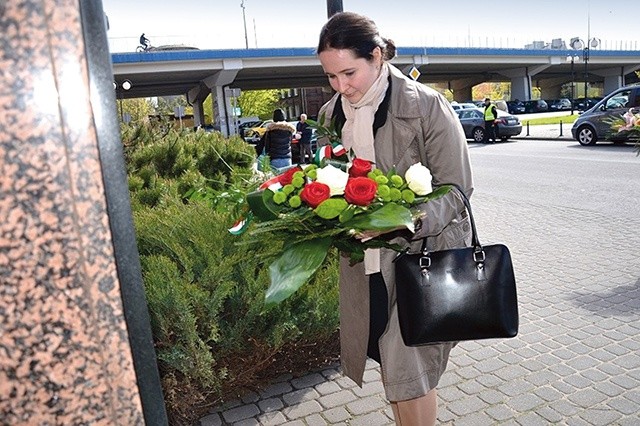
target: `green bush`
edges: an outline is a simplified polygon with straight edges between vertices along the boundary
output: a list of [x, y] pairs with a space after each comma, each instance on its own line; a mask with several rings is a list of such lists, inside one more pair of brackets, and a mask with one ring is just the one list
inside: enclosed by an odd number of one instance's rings
[[280, 248], [272, 244], [268, 235], [259, 243], [243, 244], [244, 236], [232, 236], [227, 230], [237, 218], [238, 203], [255, 180], [252, 169], [255, 158], [255, 150], [238, 138], [224, 138], [219, 135], [200, 132], [178, 132], [154, 133], [153, 129], [130, 130], [123, 134], [139, 253], [152, 328], [167, 406], [173, 419], [193, 416], [194, 401], [221, 402], [225, 390], [245, 385], [271, 367], [277, 353], [295, 342], [320, 342], [332, 337], [338, 327], [337, 253], [330, 253], [331, 262], [312, 281], [283, 303], [266, 309], [263, 302], [268, 283], [268, 265]]

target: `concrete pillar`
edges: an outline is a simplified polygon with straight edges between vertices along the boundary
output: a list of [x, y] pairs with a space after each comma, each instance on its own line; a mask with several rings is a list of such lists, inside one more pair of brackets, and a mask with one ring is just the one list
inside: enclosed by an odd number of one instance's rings
[[225, 91], [223, 86], [216, 86], [212, 92], [214, 95], [212, 104], [215, 112], [214, 121], [214, 125], [219, 128], [221, 133], [226, 136], [230, 136], [233, 126], [228, 115], [228, 109], [230, 106], [225, 98]]
[[0, 10], [0, 56], [8, 72], [0, 73], [0, 84], [4, 94], [0, 99], [0, 324], [0, 423], [10, 425], [167, 425], [167, 421], [143, 289], [128, 192], [105, 25], [105, 16], [99, 0], [24, 0], [20, 2], [4, 2]]
[[531, 80], [529, 76], [518, 76], [510, 79], [511, 87], [511, 100], [517, 99], [522, 101], [531, 99]]
[[605, 77], [604, 81], [603, 94], [605, 96], [619, 88], [624, 86], [624, 76], [620, 75], [610, 75]]
[[539, 82], [539, 86], [541, 93], [541, 99], [557, 99], [561, 97], [561, 93], [562, 85], [556, 84], [550, 84], [546, 81], [543, 80]]
[[203, 100], [199, 99], [198, 100], [197, 99], [192, 105], [194, 117], [194, 126], [197, 127], [204, 127], [205, 123], [205, 117], [203, 105]]
[[453, 97], [455, 101], [460, 102], [468, 102], [472, 100], [472, 90], [474, 86], [485, 81], [480, 77], [476, 78], [468, 78], [451, 80], [449, 83], [449, 86], [453, 93]]
[[467, 102], [471, 100], [472, 100], [472, 88], [473, 87], [469, 86], [453, 90], [453, 97], [455, 101], [460, 102]]

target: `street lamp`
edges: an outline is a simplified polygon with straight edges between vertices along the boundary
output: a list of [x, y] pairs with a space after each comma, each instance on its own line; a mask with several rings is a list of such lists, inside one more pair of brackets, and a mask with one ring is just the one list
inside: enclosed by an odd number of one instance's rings
[[566, 61], [571, 63], [571, 115], [575, 114], [574, 113], [575, 86], [575, 80], [574, 63], [580, 60], [580, 57], [577, 55], [570, 55], [572, 54], [568, 55], [567, 54]]
[[127, 91], [131, 89], [132, 85], [131, 81], [127, 79], [122, 82], [120, 86], [122, 90], [118, 90], [118, 86], [116, 82], [113, 82], [113, 86], [116, 91], [117, 96], [119, 93], [118, 99], [119, 107], [120, 111], [121, 121], [127, 123], [130, 121], [130, 117], [128, 113], [127, 113], [125, 118], [125, 113], [123, 112], [122, 101], [124, 96], [123, 91]]
[[575, 50], [582, 50], [583, 54], [582, 56], [585, 65], [584, 72], [584, 78], [585, 84], [584, 90], [585, 106], [585, 110], [587, 106], [588, 84], [589, 73], [588, 72], [588, 64], [590, 57], [590, 49], [597, 48], [600, 44], [600, 38], [588, 38], [586, 43], [580, 38], [575, 37], [571, 39], [570, 46]]
[[245, 9], [244, 0], [242, 0], [240, 5], [242, 9], [243, 17], [244, 28], [245, 38], [246, 49], [248, 49], [248, 38], [246, 22]]

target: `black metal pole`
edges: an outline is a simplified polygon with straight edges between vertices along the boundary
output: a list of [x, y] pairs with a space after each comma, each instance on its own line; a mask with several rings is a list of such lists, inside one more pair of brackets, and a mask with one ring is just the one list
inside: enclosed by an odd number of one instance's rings
[[341, 12], [343, 12], [343, 7], [342, 0], [327, 0], [327, 14], [328, 18], [329, 18], [335, 14]]
[[572, 54], [571, 61], [571, 115], [575, 114], [574, 113], [575, 93], [575, 83], [574, 62], [574, 57]]
[[[585, 85], [584, 89], [585, 107], [585, 111], [587, 108], [587, 96], [588, 74], [588, 68], [589, 54], [589, 50], [588, 43], [587, 45], [584, 49], [583, 53], [583, 57], [585, 64]], [[586, 42], [589, 43], [589, 41]]]

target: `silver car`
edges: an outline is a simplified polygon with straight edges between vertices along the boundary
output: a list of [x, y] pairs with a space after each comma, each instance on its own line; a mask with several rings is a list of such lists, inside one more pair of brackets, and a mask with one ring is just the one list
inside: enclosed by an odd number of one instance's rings
[[[483, 110], [478, 108], [470, 108], [468, 109], [461, 109], [456, 111], [458, 115], [467, 139], [472, 139], [476, 142], [485, 142], [487, 133], [485, 129], [484, 114]], [[497, 120], [497, 133], [496, 137], [505, 142], [509, 137], [516, 136], [520, 134], [522, 130], [522, 125], [518, 117], [514, 116], [499, 109], [497, 111], [498, 116]]]

